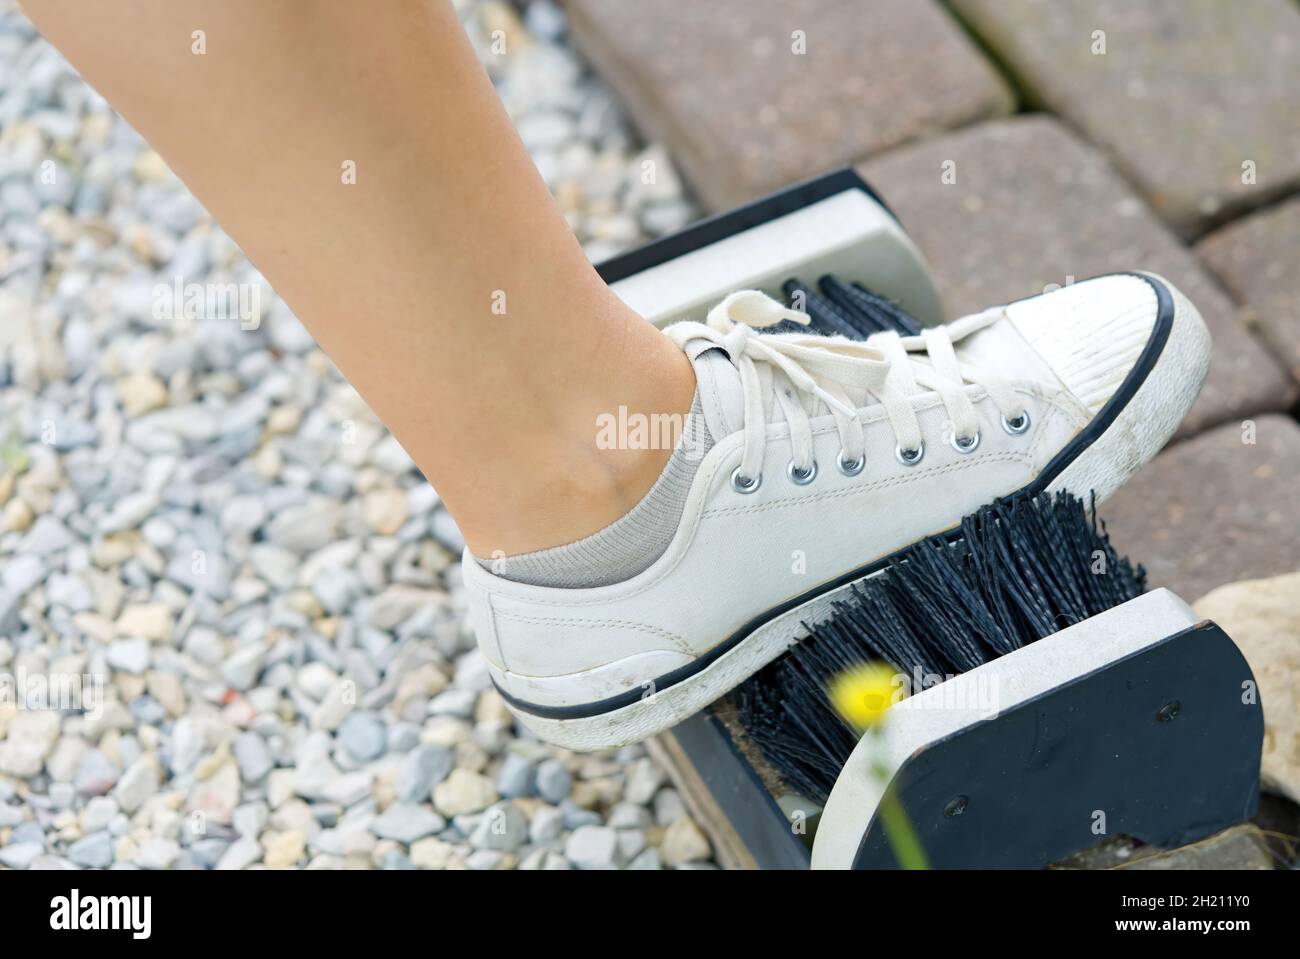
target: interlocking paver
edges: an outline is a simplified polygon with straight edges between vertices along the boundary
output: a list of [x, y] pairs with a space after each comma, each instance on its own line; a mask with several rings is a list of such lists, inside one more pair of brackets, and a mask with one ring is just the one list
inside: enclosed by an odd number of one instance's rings
[[1293, 378], [1300, 382], [1300, 198], [1249, 216], [1206, 237], [1197, 247], [1197, 252], [1248, 310], [1248, 319], [1271, 350], [1289, 369]]
[[727, 208], [797, 180], [929, 133], [1012, 111], [1015, 102], [1009, 87], [944, 8], [931, 0], [875, 0], [869, 5], [843, 0], [804, 0], [796, 5], [776, 0], [572, 0], [568, 6], [573, 33], [581, 49], [623, 98], [643, 131], [665, 143], [704, 203], [714, 209]]
[[1046, 286], [1110, 272], [1140, 269], [1162, 274], [1187, 294], [1200, 310], [1215, 337], [1213, 360], [1206, 386], [1183, 427], [1183, 435], [1251, 414], [1288, 408], [1295, 398], [1295, 386], [1242, 322], [1237, 309], [1193, 256], [1168, 230], [1100, 154], [1049, 117], [1034, 116], [987, 123], [898, 149], [859, 166], [899, 216], [933, 267], [949, 316], [960, 315], [1041, 292]]
[[1117, 550], [1146, 565], [1151, 585], [1170, 587], [1189, 602], [1224, 583], [1285, 573], [1300, 568], [1300, 498], [1296, 494], [1296, 478], [1300, 473], [1300, 424], [1283, 416], [1269, 415], [1241, 424], [1228, 424], [1166, 449], [1100, 508]]
[[1300, 83], [1300, 7], [1292, 0], [1252, 0], [1230, 3], [1219, 0], [1096, 0], [952, 0], [952, 6], [1019, 80], [1029, 103], [1041, 103], [1110, 151], [1125, 174], [1140, 186], [1163, 217], [1185, 234], [1196, 234], [1211, 224], [1300, 185], [1300, 111], [1295, 108]]

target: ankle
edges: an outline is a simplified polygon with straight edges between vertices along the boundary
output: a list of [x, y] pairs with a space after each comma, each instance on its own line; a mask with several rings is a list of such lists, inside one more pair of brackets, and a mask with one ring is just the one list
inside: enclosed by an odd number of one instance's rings
[[[648, 325], [654, 339], [643, 342], [634, 370], [628, 370], [621, 384], [616, 374], [603, 376], [605, 387], [582, 392], [554, 421], [554, 426], [524, 436], [511, 465], [504, 464], [486, 469], [471, 493], [447, 504], [459, 522], [471, 551], [478, 557], [511, 556], [566, 545], [600, 531], [630, 512], [654, 486], [686, 429], [695, 392], [694, 370], [684, 355]], [[606, 364], [607, 375], [617, 367]]]

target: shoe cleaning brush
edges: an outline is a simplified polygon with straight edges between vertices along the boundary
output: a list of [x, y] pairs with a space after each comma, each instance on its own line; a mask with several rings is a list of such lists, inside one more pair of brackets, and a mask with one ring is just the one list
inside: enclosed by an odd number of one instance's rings
[[860, 735], [833, 705], [830, 691], [839, 679], [865, 667], [885, 665], [895, 673], [900, 687], [914, 692], [968, 670], [1145, 593], [1145, 571], [1116, 554], [1096, 513], [1067, 492], [1001, 500], [978, 510], [950, 532], [918, 542], [891, 559], [883, 571], [852, 586], [824, 621], [806, 628], [808, 637], [732, 693], [745, 734], [792, 791], [823, 804]]

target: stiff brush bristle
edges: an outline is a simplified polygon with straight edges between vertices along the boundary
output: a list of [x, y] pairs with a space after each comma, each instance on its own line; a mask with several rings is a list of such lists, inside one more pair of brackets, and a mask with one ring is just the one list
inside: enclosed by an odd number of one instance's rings
[[880, 574], [854, 585], [825, 621], [806, 628], [808, 636], [732, 694], [743, 728], [789, 789], [823, 804], [860, 735], [833, 705], [827, 691], [837, 677], [870, 663], [884, 663], [901, 674], [943, 677], [961, 673], [1140, 595], [1146, 590], [1144, 569], [1117, 555], [1095, 510], [1067, 492], [1029, 497], [1014, 497], [983, 507], [950, 532], [918, 542], [898, 555]]

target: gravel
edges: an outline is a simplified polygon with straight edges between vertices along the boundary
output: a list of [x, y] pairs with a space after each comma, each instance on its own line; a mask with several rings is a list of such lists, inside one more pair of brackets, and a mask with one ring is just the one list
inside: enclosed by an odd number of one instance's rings
[[[467, 630], [459, 567], [463, 538], [433, 489], [249, 262], [152, 152], [31, 28], [11, 0], [0, 0], [0, 316], [0, 676], [77, 680], [73, 702], [0, 707], [0, 868], [287, 868], [490, 869], [645, 868], [709, 862], [710, 850], [658, 767], [639, 750], [585, 757], [542, 745], [513, 723]], [[515, 123], [589, 255], [597, 260], [697, 216], [659, 147], [639, 144], [612, 97], [569, 49], [564, 12], [548, 0], [516, 8], [489, 0], [462, 0], [457, 5]], [[215, 311], [213, 294], [229, 288], [250, 307], [248, 317]], [[173, 304], [176, 277], [199, 301]], [[660, 171], [652, 190], [640, 181], [647, 159]], [[489, 36], [504, 29], [507, 53], [493, 54]]]

